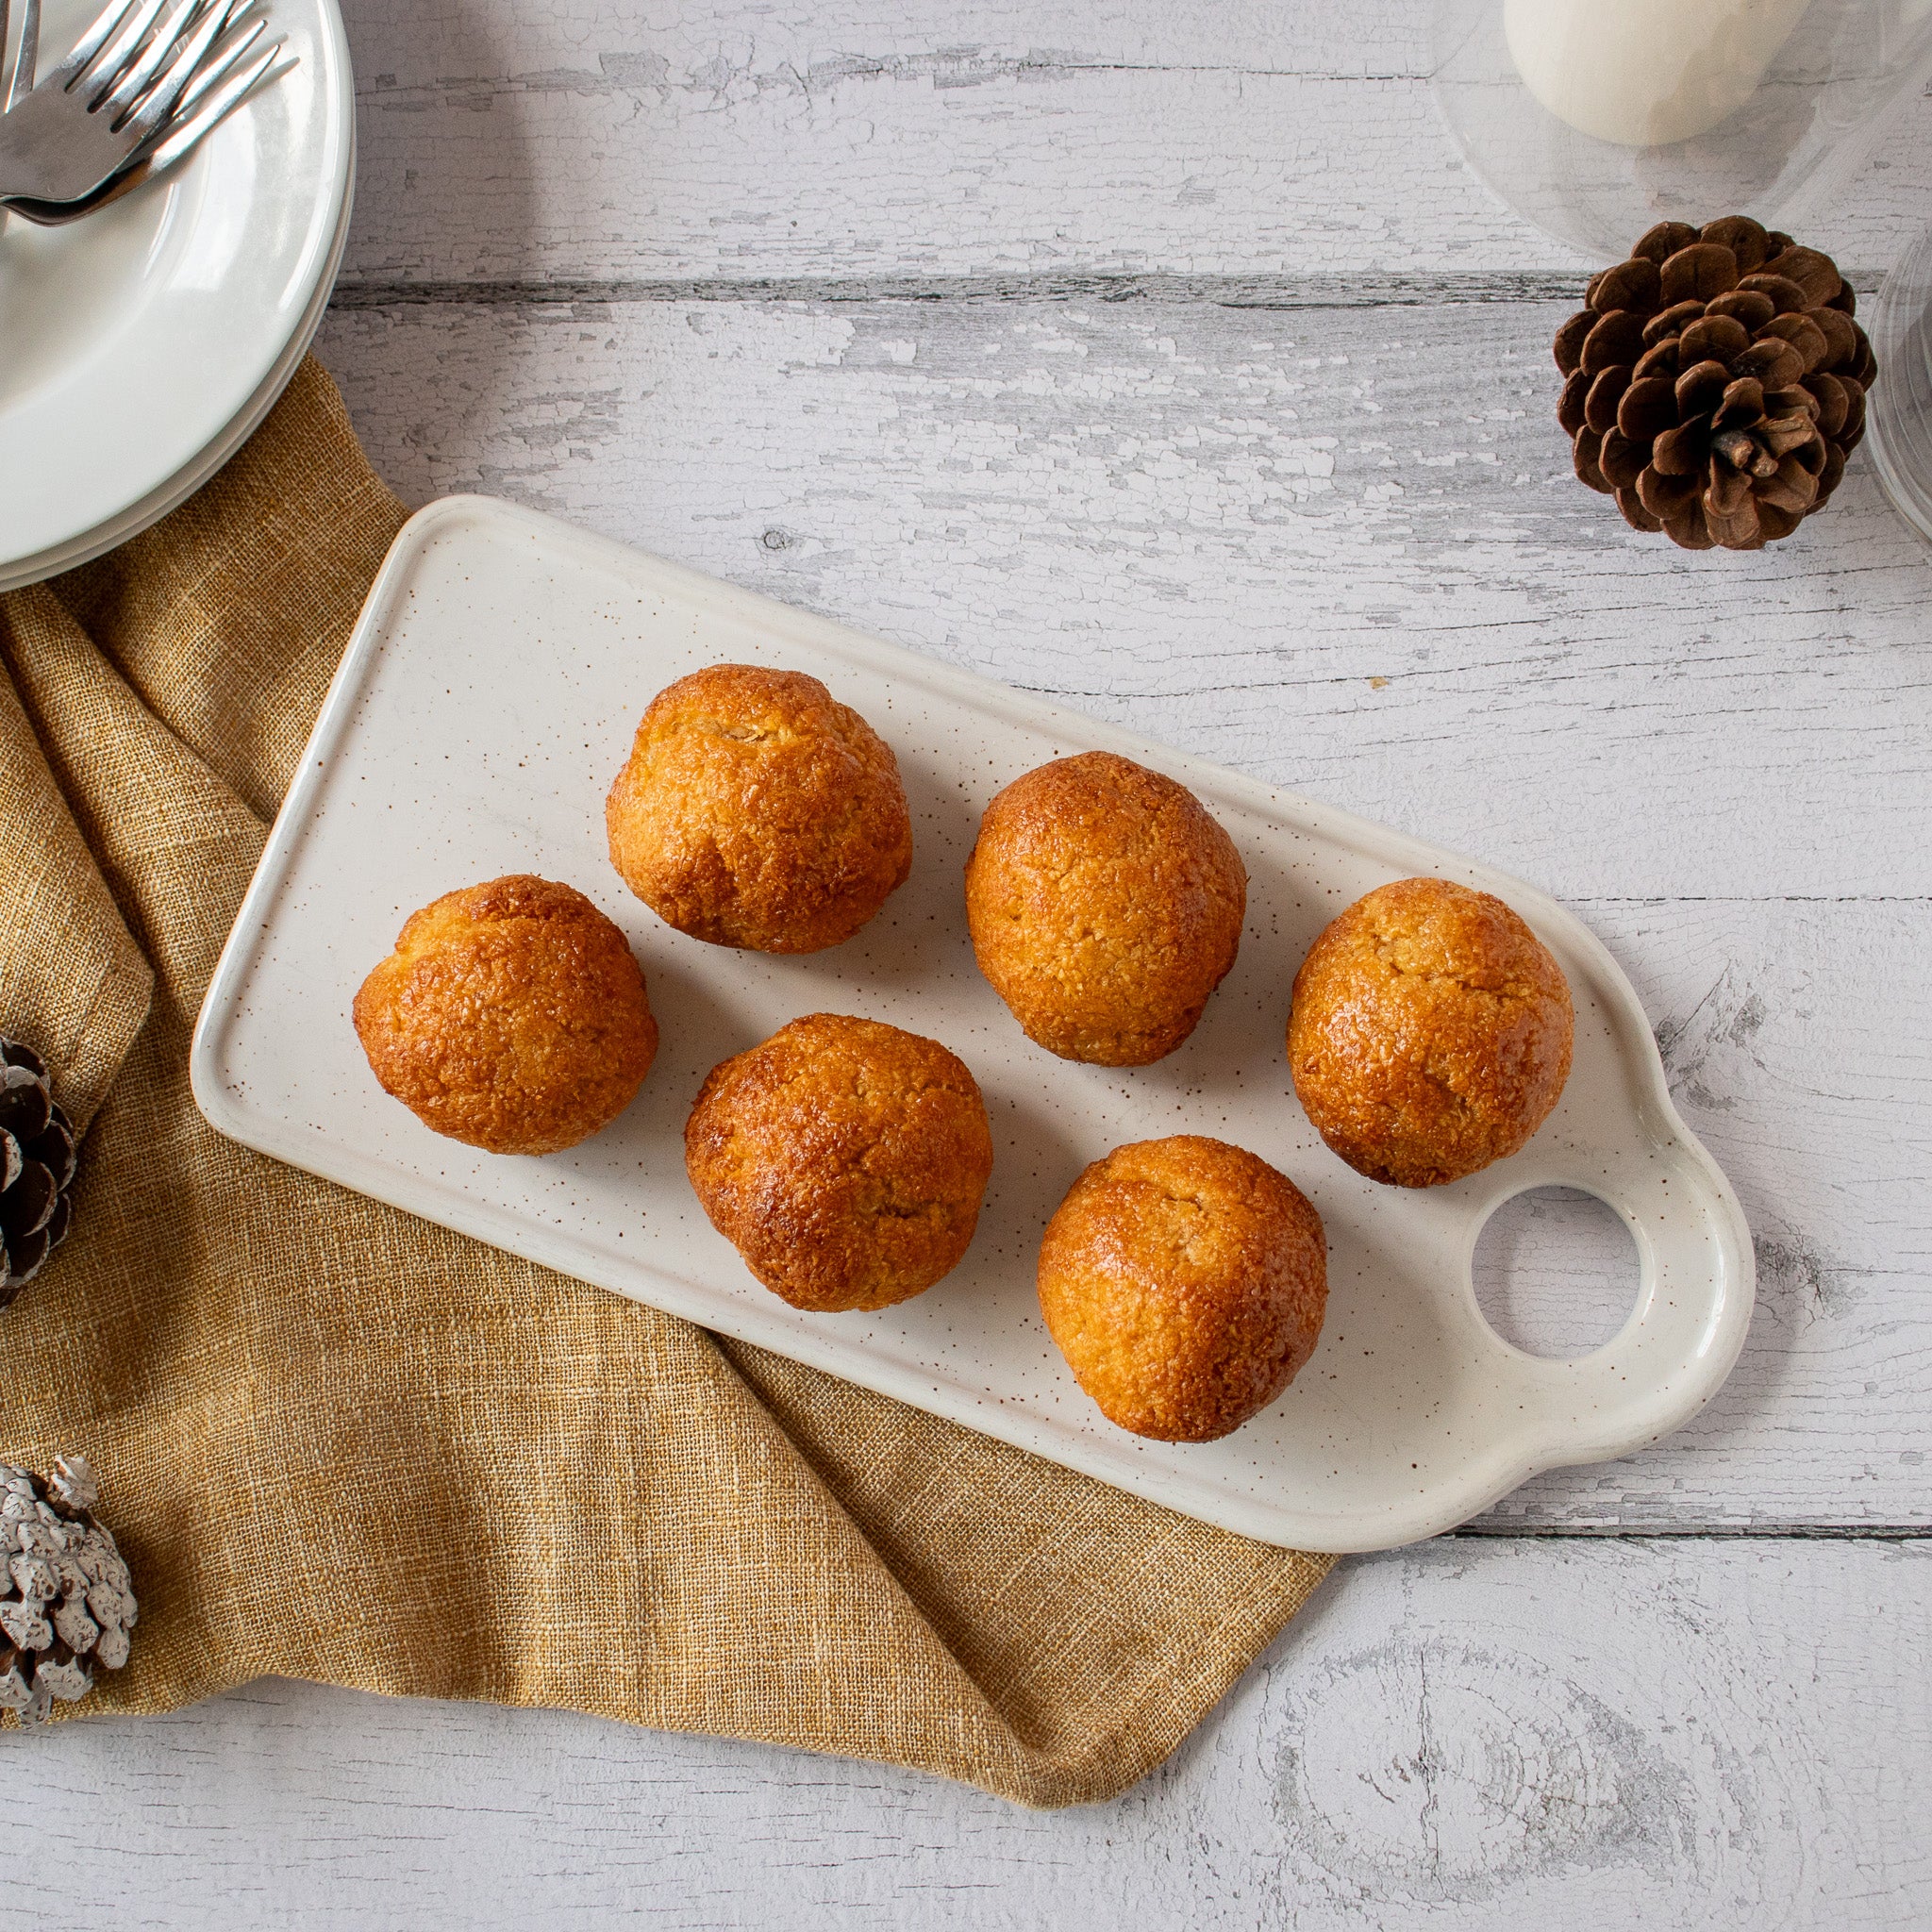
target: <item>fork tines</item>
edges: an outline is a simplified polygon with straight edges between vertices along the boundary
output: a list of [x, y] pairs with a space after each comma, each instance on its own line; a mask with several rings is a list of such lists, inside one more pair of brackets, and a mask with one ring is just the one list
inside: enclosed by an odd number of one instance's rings
[[[258, 86], [287, 71], [283, 39], [265, 40], [270, 25], [259, 0], [112, 0], [53, 73], [28, 94], [23, 112], [0, 112], [0, 160], [7, 162], [6, 199], [34, 220], [58, 220], [61, 206], [94, 205], [179, 161]], [[34, 45], [24, 34], [9, 95], [33, 75]], [[4, 26], [11, 0], [0, 0], [0, 63], [5, 58]], [[26, 26], [34, 30], [41, 0], [25, 0]]]
[[117, 14], [112, 10], [76, 48], [56, 75], [68, 92], [81, 92], [90, 111], [106, 113], [116, 130], [135, 123], [151, 129], [177, 106], [208, 67], [225, 69], [267, 25], [258, 13], [235, 35], [236, 23], [253, 12], [253, 0], [186, 0], [165, 20], [167, 0], [125, 0]]

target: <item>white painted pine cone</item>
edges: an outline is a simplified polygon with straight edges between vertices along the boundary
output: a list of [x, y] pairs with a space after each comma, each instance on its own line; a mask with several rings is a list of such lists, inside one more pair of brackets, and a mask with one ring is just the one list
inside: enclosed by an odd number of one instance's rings
[[94, 1666], [117, 1671], [126, 1663], [138, 1608], [128, 1570], [109, 1532], [90, 1514], [99, 1489], [84, 1457], [58, 1459], [52, 1479], [44, 1481], [25, 1469], [0, 1462], [0, 1712], [11, 1711], [25, 1725], [44, 1721], [54, 1701], [77, 1701], [92, 1690]]

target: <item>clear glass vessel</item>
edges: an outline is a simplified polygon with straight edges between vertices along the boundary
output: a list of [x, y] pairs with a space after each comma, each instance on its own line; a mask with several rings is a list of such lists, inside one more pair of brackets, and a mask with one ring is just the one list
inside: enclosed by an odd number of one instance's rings
[[1616, 261], [1653, 223], [1741, 213], [1802, 236], [1807, 212], [1827, 198], [1872, 149], [1890, 110], [1932, 70], [1932, 0], [1435, 0], [1433, 81], [1439, 103], [1470, 164], [1500, 198], [1536, 225], [1601, 262]]
[[1889, 497], [1924, 537], [1932, 541], [1932, 229], [1922, 236], [1889, 275], [1866, 321], [1879, 364], [1878, 379], [1871, 401], [1867, 443], [1876, 474]]

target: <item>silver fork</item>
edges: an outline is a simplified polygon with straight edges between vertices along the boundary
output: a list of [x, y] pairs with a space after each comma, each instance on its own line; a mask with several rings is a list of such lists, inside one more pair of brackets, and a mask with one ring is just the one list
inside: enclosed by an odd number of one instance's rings
[[0, 118], [0, 195], [50, 204], [81, 202], [98, 193], [150, 146], [167, 139], [177, 122], [234, 73], [267, 23], [250, 15], [253, 0], [184, 0], [169, 13], [167, 0], [116, 0], [57, 69]]
[[279, 42], [241, 61], [206, 90], [192, 90], [167, 134], [133, 164], [91, 195], [75, 202], [48, 202], [18, 197], [0, 197], [0, 221], [9, 211], [37, 225], [56, 228], [80, 220], [160, 176], [188, 158], [212, 130], [258, 87], [273, 81], [297, 64], [294, 56], [278, 62], [282, 47]]

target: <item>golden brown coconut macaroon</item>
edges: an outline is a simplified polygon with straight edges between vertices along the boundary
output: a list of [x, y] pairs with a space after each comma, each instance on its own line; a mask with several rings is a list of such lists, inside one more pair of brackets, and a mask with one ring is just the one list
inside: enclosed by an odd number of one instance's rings
[[495, 1153], [541, 1155], [573, 1146], [610, 1123], [634, 1098], [654, 1058], [658, 1038], [641, 970], [621, 929], [575, 889], [522, 874], [447, 893], [408, 918], [391, 955], [375, 966], [355, 997], [352, 1018], [380, 1086], [438, 1133]]
[[965, 875], [968, 922], [978, 965], [1030, 1039], [1061, 1058], [1103, 1065], [1141, 1066], [1162, 1058], [1189, 1038], [1214, 989], [1235, 962], [1245, 909], [1246, 874], [1231, 839], [1187, 789], [1171, 779], [1113, 754], [1089, 753], [1054, 761], [1016, 779], [989, 804]]
[[1286, 1176], [1251, 1153], [1210, 1138], [1181, 1136], [1124, 1145], [1083, 1171], [1048, 1224], [1039, 1258], [1038, 1291], [1046, 1324], [1080, 1384], [1112, 1423], [1138, 1435], [1169, 1441], [1208, 1441], [1224, 1436], [1276, 1399], [1313, 1352], [1326, 1309], [1325, 1239], [1317, 1210]]
[[970, 1245], [993, 1160], [990, 1125], [978, 1086], [965, 1064], [940, 1043], [881, 1023], [816, 1013], [794, 1021], [759, 1045], [721, 1064], [708, 1076], [686, 1127], [687, 1168], [694, 1191], [714, 1225], [733, 1243], [758, 1280], [795, 1308], [824, 1312], [877, 1309], [918, 1294], [955, 1268]]
[[843, 941], [864, 925], [910, 874], [910, 815], [892, 752], [858, 713], [837, 702], [820, 680], [799, 673], [726, 664], [708, 667], [672, 683], [646, 708], [628, 760], [608, 792], [606, 817], [611, 860], [635, 893], [676, 929], [714, 944], [780, 954], [810, 953]]
[[1310, 1120], [1333, 1152], [1370, 1178], [1403, 1187], [1426, 1187], [1458, 1180], [1521, 1149], [1556, 1107], [1570, 1072], [1574, 1041], [1572, 991], [1556, 960], [1520, 917], [1499, 898], [1441, 879], [1419, 876], [1379, 888], [1345, 910], [1316, 940], [1295, 978], [1287, 1046], [1295, 1090]]

